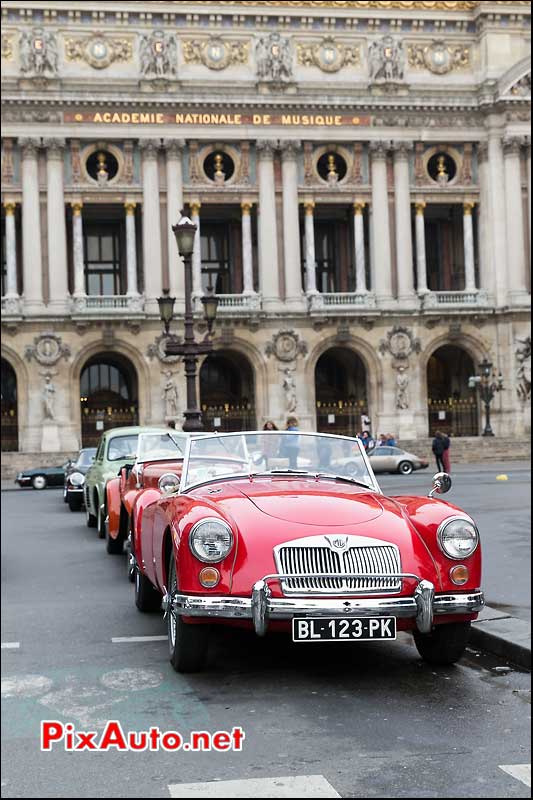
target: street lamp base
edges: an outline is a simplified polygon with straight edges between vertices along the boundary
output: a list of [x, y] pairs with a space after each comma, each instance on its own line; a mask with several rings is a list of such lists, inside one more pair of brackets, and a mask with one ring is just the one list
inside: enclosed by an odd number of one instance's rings
[[185, 420], [182, 427], [184, 432], [192, 433], [203, 432], [204, 430], [201, 411], [197, 410], [186, 410], [184, 413]]
[[482, 435], [484, 437], [494, 437], [494, 434], [491, 428], [487, 429], [485, 429]]

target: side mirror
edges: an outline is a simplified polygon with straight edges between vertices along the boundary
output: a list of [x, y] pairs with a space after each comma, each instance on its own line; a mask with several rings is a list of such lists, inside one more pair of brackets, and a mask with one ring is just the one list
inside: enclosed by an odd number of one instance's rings
[[436, 494], [444, 494], [451, 490], [452, 484], [452, 480], [449, 474], [441, 472], [434, 475], [433, 480], [433, 488], [427, 496], [431, 498]]

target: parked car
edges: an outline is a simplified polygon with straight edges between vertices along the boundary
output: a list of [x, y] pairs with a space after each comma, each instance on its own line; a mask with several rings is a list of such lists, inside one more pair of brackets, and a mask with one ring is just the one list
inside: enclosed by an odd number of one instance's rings
[[[179, 488], [173, 486], [144, 507], [132, 535], [135, 558], [135, 601], [139, 611], [165, 610], [171, 664], [179, 672], [199, 671], [205, 663], [211, 623], [246, 626], [264, 637], [270, 626], [291, 632], [293, 641], [311, 644], [318, 641], [392, 641], [399, 630], [411, 632], [421, 657], [433, 664], [452, 664], [460, 658], [469, 639], [470, 625], [485, 603], [481, 589], [481, 557], [478, 529], [468, 513], [433, 496], [449, 490], [452, 480], [444, 473], [436, 474], [429, 498], [412, 496], [384, 497], [360, 440], [314, 433], [264, 432], [193, 437], [188, 441]], [[344, 459], [348, 451], [357, 463], [357, 478], [327, 467]], [[261, 464], [260, 454], [287, 452], [294, 453], [284, 461], [276, 457], [275, 468]]]
[[22, 487], [32, 487], [37, 490], [42, 490], [50, 486], [63, 486], [65, 481], [65, 474], [67, 469], [72, 462], [68, 460], [60, 466], [46, 467], [40, 467], [24, 470], [18, 473], [15, 482]]
[[[130, 533], [145, 505], [151, 502], [171, 485], [175, 487], [179, 485], [188, 434], [174, 431], [169, 431], [164, 433], [154, 432], [140, 434], [138, 439], [137, 456], [135, 462], [123, 466], [118, 475], [107, 482], [106, 491], [106, 549], [109, 554], [122, 554], [124, 543], [130, 540]], [[132, 553], [129, 560], [132, 568], [135, 562]], [[129, 569], [130, 578], [133, 578], [133, 571]]]
[[103, 433], [99, 442], [94, 460], [85, 477], [84, 490], [84, 496], [86, 516], [86, 523], [88, 527], [96, 527], [100, 538], [105, 538], [106, 499], [105, 488], [108, 480], [117, 476], [123, 465], [135, 462], [139, 433], [157, 430], [164, 433], [168, 432], [169, 428], [158, 428], [146, 426], [133, 426], [110, 429]]
[[376, 447], [368, 454], [371, 461], [372, 468], [375, 473], [399, 473], [407, 476], [416, 470], [428, 468], [429, 462], [421, 458], [398, 447], [382, 445]]
[[96, 452], [96, 448], [82, 448], [79, 453], [75, 462], [70, 462], [65, 471], [64, 490], [63, 494], [65, 503], [68, 503], [69, 509], [73, 512], [81, 510], [84, 498], [83, 487], [85, 480], [85, 476], [94, 459]]

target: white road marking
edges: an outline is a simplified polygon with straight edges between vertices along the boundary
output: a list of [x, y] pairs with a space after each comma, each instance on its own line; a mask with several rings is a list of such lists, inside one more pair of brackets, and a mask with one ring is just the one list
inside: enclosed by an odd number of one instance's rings
[[301, 776], [261, 779], [249, 779], [225, 781], [217, 781], [187, 784], [170, 784], [169, 789], [170, 797], [175, 798], [291, 798], [337, 798], [341, 797], [322, 775]]
[[102, 684], [109, 689], [121, 691], [139, 691], [156, 688], [162, 684], [164, 680], [163, 674], [154, 670], [144, 669], [127, 668], [106, 673], [100, 679]]
[[19, 649], [20, 647], [20, 643], [18, 642], [4, 642], [2, 643], [1, 644], [1, 649]]
[[530, 788], [531, 788], [531, 764], [523, 764], [521, 765], [500, 765], [500, 769], [512, 776], [514, 778], [520, 781]]
[[118, 704], [123, 703], [123, 698], [119, 696], [113, 698], [103, 689], [80, 686], [73, 678], [67, 680], [67, 686], [51, 692], [39, 699], [39, 703], [48, 709], [47, 719], [59, 716], [71, 722], [76, 721], [80, 729], [88, 730], [103, 728], [109, 719], [114, 719], [115, 715], [112, 709]]
[[141, 643], [148, 642], [167, 641], [168, 636], [133, 636], [129, 637], [114, 637], [111, 639], [112, 643]]
[[4, 698], [21, 696], [32, 697], [43, 695], [51, 690], [53, 684], [51, 680], [45, 676], [31, 675], [23, 675], [16, 677], [6, 677], [1, 680], [1, 694]]

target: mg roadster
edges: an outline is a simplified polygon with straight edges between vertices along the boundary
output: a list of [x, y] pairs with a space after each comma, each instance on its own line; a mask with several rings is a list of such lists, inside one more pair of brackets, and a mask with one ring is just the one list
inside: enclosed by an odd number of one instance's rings
[[[290, 631], [293, 641], [308, 646], [325, 641], [351, 643], [392, 641], [400, 630], [412, 633], [421, 657], [432, 664], [452, 664], [460, 658], [468, 642], [471, 622], [482, 608], [480, 537], [474, 520], [458, 508], [434, 496], [449, 490], [452, 481], [444, 472], [436, 475], [430, 496], [384, 497], [363, 447], [358, 439], [300, 432], [260, 432], [191, 437], [187, 445], [179, 487], [173, 486], [145, 506], [134, 531], [135, 599], [139, 611], [165, 611], [171, 664], [179, 672], [199, 671], [205, 664], [211, 624], [247, 626], [263, 637], [273, 629]], [[343, 473], [342, 463], [351, 465]]]

